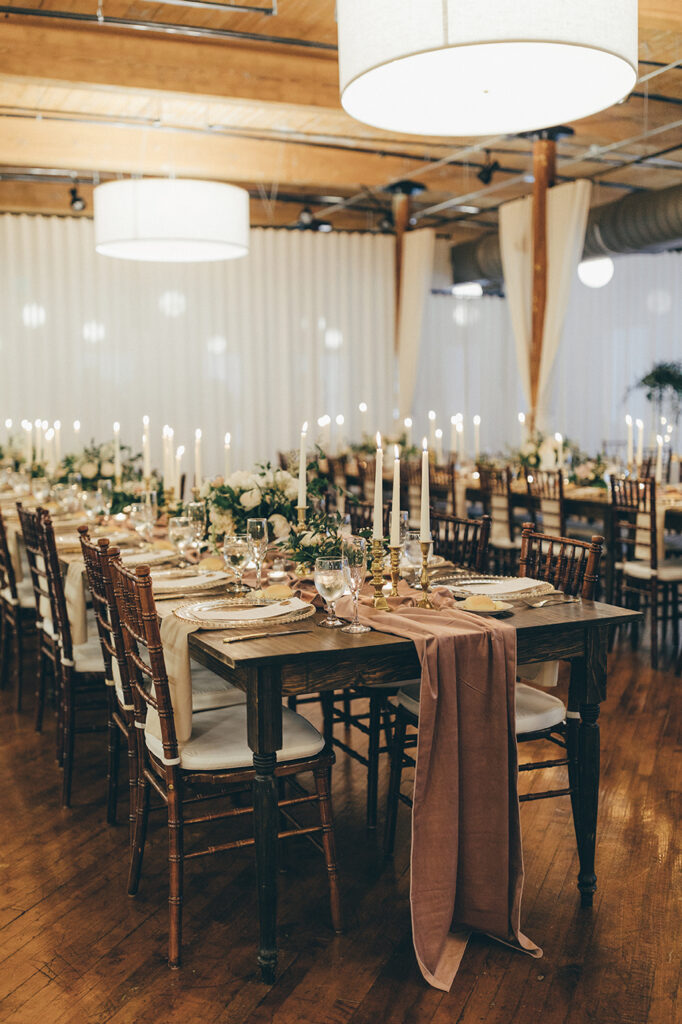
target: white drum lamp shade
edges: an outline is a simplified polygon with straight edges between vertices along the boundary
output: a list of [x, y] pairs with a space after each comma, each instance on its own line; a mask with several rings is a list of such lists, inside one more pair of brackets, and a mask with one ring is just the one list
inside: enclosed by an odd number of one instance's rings
[[513, 133], [540, 129], [582, 118], [610, 106], [629, 94], [637, 78], [637, 0], [489, 0], [337, 0], [341, 98], [344, 109], [357, 120], [391, 131], [422, 135], [467, 136]]
[[156, 179], [150, 178], [113, 181], [96, 187], [94, 191], [94, 222], [96, 251], [101, 254], [122, 259], [165, 262], [191, 262], [223, 260], [247, 256], [249, 247], [249, 196], [246, 190], [223, 183], [186, 179]]

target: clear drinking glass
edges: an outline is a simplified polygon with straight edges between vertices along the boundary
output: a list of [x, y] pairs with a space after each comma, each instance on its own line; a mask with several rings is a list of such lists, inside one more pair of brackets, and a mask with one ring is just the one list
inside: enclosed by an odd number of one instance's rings
[[268, 526], [267, 519], [263, 518], [251, 518], [247, 520], [247, 533], [251, 540], [253, 556], [256, 563], [257, 577], [256, 589], [261, 591], [262, 583], [262, 570], [268, 547]]
[[404, 544], [407, 534], [409, 531], [409, 510], [401, 510], [399, 514], [400, 524], [400, 546]]
[[151, 506], [143, 502], [139, 502], [131, 505], [130, 516], [130, 520], [139, 536], [146, 542], [150, 542], [152, 538], [155, 519], [154, 511]]
[[33, 478], [32, 485], [32, 491], [33, 495], [40, 504], [48, 498], [51, 490], [49, 480], [45, 477]]
[[85, 491], [82, 496], [83, 506], [86, 516], [89, 520], [94, 521], [101, 511], [101, 492], [99, 491]]
[[403, 551], [404, 559], [408, 567], [412, 572], [412, 576], [410, 584], [414, 589], [420, 589], [419, 576], [422, 564], [422, 555], [420, 539], [420, 531], [416, 530], [407, 530], [405, 536]]
[[314, 580], [318, 592], [327, 605], [327, 618], [318, 625], [327, 628], [339, 628], [343, 627], [343, 621], [336, 617], [335, 610], [335, 603], [342, 597], [346, 590], [347, 584], [345, 569], [346, 562], [344, 558], [334, 557], [336, 558], [319, 558], [315, 559]]
[[[111, 479], [102, 479], [98, 481], [98, 493], [101, 497], [101, 507], [103, 516], [108, 519], [111, 513], [113, 502], [113, 483]], [[153, 498], [156, 499], [155, 493]]]
[[232, 571], [236, 579], [233, 590], [240, 593], [249, 591], [249, 587], [242, 583], [242, 577], [253, 554], [251, 540], [248, 534], [236, 534], [225, 536], [223, 544], [223, 557], [227, 568]]
[[341, 513], [341, 519], [342, 521], [338, 531], [341, 536], [348, 536], [352, 535], [352, 529], [351, 518], [350, 513]]
[[186, 508], [187, 517], [190, 521], [192, 530], [193, 540], [193, 545], [198, 553], [200, 551], [204, 538], [206, 523], [206, 507], [205, 502], [197, 501], [187, 503]]
[[345, 562], [345, 570], [346, 581], [353, 597], [354, 605], [354, 617], [352, 623], [342, 627], [342, 631], [353, 634], [359, 634], [370, 631], [370, 627], [364, 625], [359, 622], [358, 605], [359, 591], [364, 582], [367, 568], [367, 543], [364, 538], [355, 536], [344, 536], [342, 543], [342, 551]]
[[171, 517], [169, 521], [168, 531], [169, 539], [175, 546], [180, 556], [184, 559], [187, 549], [191, 546], [193, 539], [192, 527], [190, 521], [187, 517]]

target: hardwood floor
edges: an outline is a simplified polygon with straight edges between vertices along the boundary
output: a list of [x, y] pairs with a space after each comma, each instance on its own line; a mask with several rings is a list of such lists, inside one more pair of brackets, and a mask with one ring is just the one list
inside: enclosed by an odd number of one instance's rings
[[[134, 900], [126, 896], [127, 832], [123, 787], [117, 828], [105, 825], [105, 739], [102, 734], [78, 738], [72, 810], [59, 809], [60, 773], [54, 761], [54, 720], [48, 715], [43, 736], [33, 732], [30, 698], [20, 716], [12, 711], [12, 688], [1, 690], [0, 803], [0, 1021], [7, 1024], [252, 1024], [536, 1024], [672, 1024], [679, 1019], [681, 942], [680, 857], [680, 677], [648, 668], [646, 650], [634, 656], [624, 647], [610, 656], [609, 698], [602, 711], [602, 779], [597, 864], [598, 888], [593, 909], [581, 911], [576, 887], [577, 859], [568, 798], [522, 805], [526, 872], [523, 930], [544, 948], [544, 958], [536, 961], [483, 937], [473, 937], [451, 992], [444, 994], [423, 984], [411, 947], [408, 896], [409, 811], [400, 808], [395, 861], [383, 866], [379, 840], [368, 840], [364, 829], [365, 779], [362, 767], [341, 755], [334, 773], [334, 801], [347, 930], [339, 939], [331, 931], [323, 861], [305, 842], [296, 842], [280, 884], [280, 974], [275, 987], [263, 986], [256, 970], [257, 919], [252, 854], [249, 849], [187, 864], [184, 912], [184, 968], [174, 973], [167, 968], [165, 829], [152, 825], [140, 892]], [[382, 772], [381, 802], [385, 794], [386, 770]], [[544, 789], [548, 775], [531, 783]]]

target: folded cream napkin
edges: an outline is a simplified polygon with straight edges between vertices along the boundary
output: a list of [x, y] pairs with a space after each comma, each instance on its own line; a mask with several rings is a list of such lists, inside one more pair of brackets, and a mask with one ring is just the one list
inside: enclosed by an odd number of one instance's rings
[[477, 595], [484, 595], [492, 597], [507, 595], [533, 589], [538, 587], [538, 580], [527, 578], [515, 578], [513, 579], [502, 579], [493, 581], [477, 583], [467, 583], [462, 585], [461, 589]]
[[72, 636], [72, 642], [74, 646], [86, 643], [88, 638], [86, 607], [86, 585], [84, 565], [83, 561], [79, 559], [70, 563], [67, 569], [64, 588], [67, 610]]
[[189, 590], [201, 587], [208, 588], [228, 580], [227, 573], [218, 571], [197, 573], [190, 575], [178, 572], [177, 576], [171, 571], [169, 576], [164, 575], [163, 571], [151, 574], [154, 595], [160, 596], [165, 592], [179, 593], [184, 587]]

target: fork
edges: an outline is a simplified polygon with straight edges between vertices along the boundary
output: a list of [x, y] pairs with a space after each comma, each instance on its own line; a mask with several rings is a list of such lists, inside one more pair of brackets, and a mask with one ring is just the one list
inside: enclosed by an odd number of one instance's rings
[[541, 608], [550, 604], [554, 604], [575, 603], [579, 601], [579, 598], [561, 593], [556, 593], [537, 601], [522, 601], [528, 608]]

